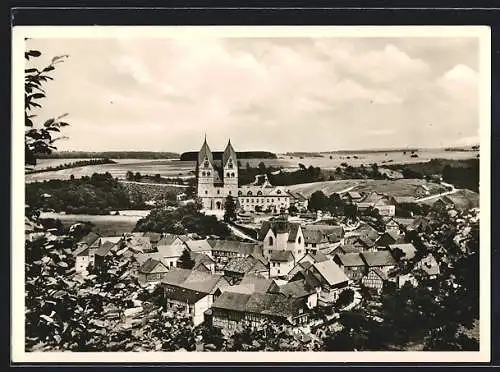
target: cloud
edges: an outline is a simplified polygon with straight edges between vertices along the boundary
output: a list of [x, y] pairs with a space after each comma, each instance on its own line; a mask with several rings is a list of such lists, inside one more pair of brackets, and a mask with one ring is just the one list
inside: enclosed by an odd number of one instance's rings
[[[400, 142], [416, 146], [425, 145], [444, 135], [443, 140], [455, 141], [476, 134], [478, 125], [477, 111], [478, 73], [470, 64], [463, 43], [449, 43], [440, 39], [415, 42], [409, 38], [373, 39], [294, 38], [216, 39], [205, 38], [145, 39], [98, 40], [44, 39], [30, 41], [48, 56], [70, 54], [70, 59], [56, 68], [54, 81], [47, 85], [48, 98], [40, 114], [47, 118], [67, 111], [72, 125], [66, 133], [70, 138], [60, 148], [77, 149], [147, 149], [171, 151], [196, 150], [206, 130], [214, 148], [224, 145], [229, 135], [239, 148], [279, 151], [308, 150], [374, 146], [372, 135], [378, 136], [376, 147], [396, 145]], [[435, 124], [425, 132], [417, 128], [430, 123]], [[439, 58], [432, 56], [439, 51]]]

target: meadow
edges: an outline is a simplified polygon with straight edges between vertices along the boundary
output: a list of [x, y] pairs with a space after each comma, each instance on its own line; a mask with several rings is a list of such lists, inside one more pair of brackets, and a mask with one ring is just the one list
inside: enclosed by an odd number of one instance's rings
[[70, 226], [77, 223], [89, 222], [95, 226], [95, 231], [104, 236], [118, 236], [131, 231], [135, 228], [137, 221], [149, 213], [149, 211], [120, 211], [121, 215], [98, 215], [76, 214], [70, 214], [47, 212], [42, 212], [40, 218], [47, 219], [60, 219], [64, 226]]

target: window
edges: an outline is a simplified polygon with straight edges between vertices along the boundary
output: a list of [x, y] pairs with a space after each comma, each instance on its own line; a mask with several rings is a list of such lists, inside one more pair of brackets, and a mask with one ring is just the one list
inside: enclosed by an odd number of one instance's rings
[[220, 190], [217, 190], [217, 194], [220, 194]]
[[272, 246], [273, 244], [273, 238], [274, 237], [270, 236], [268, 242], [269, 240], [269, 245]]
[[250, 191], [248, 191], [247, 196], [252, 196], [252, 192]]
[[298, 243], [301, 244], [302, 240], [300, 236], [298, 238]]
[[210, 172], [207, 172], [207, 176], [210, 176]]
[[316, 247], [317, 244], [316, 243], [312, 243], [312, 247]]
[[231, 177], [235, 177], [235, 173], [233, 171], [231, 174]]
[[204, 163], [204, 167], [207, 168], [209, 167], [209, 162], [206, 160]]
[[271, 202], [274, 202], [274, 199], [271, 199]]
[[281, 194], [281, 190], [277, 190], [277, 194]]
[[241, 196], [243, 194], [242, 191], [238, 191], [238, 195]]
[[230, 177], [230, 173], [228, 171], [226, 174], [226, 177]]
[[201, 174], [203, 175], [201, 176], [205, 176], [206, 174], [207, 173], [203, 171]]
[[278, 268], [277, 273], [280, 274], [280, 270]]
[[208, 190], [205, 190], [205, 194], [208, 194]]
[[170, 262], [170, 267], [173, 267], [173, 261]]
[[232, 195], [232, 192], [230, 191], [229, 190], [228, 195]]
[[257, 194], [259, 196], [263, 195], [262, 194], [262, 191], [258, 191]]
[[300, 250], [298, 250], [298, 255], [300, 255], [302, 251]]
[[251, 202], [254, 203], [254, 199], [251, 199]]

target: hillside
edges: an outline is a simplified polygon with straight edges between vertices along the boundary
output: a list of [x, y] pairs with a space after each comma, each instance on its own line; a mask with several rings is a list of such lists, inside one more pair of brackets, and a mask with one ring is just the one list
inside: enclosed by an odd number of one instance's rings
[[439, 184], [430, 183], [419, 179], [403, 179], [391, 181], [385, 180], [375, 180], [371, 179], [365, 180], [346, 180], [332, 181], [316, 182], [289, 186], [290, 190], [301, 193], [308, 198], [314, 191], [321, 190], [324, 194], [328, 195], [348, 189], [348, 191], [373, 192], [372, 191], [387, 194], [393, 196], [416, 196], [416, 191], [420, 185], [426, 185], [429, 189], [431, 194], [438, 194], [447, 190]]
[[141, 151], [112, 151], [98, 152], [76, 151], [57, 151], [50, 154], [40, 154], [38, 157], [42, 159], [61, 158], [66, 159], [79, 158], [83, 159], [88, 158], [96, 158], [119, 159], [179, 159], [179, 153], [167, 152]]

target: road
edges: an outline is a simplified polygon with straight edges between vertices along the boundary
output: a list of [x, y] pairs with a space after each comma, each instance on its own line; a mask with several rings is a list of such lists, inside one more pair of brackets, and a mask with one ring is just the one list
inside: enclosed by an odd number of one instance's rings
[[440, 198], [440, 197], [448, 195], [453, 194], [459, 191], [461, 189], [456, 189], [453, 185], [443, 182], [441, 182], [441, 185], [448, 188], [451, 188], [452, 190], [440, 194], [434, 195], [429, 196], [425, 197], [415, 200], [415, 202], [420, 202], [430, 200], [436, 198]]
[[257, 242], [257, 240], [256, 240], [243, 232], [240, 230], [229, 224], [226, 225], [231, 229], [231, 230], [234, 234], [241, 238], [247, 239], [253, 242]]
[[167, 187], [172, 187], [187, 188], [190, 186], [185, 185], [165, 183], [151, 183], [141, 182], [122, 180], [118, 180], [120, 181], [118, 182], [131, 184], [146, 185], [160, 186]]

